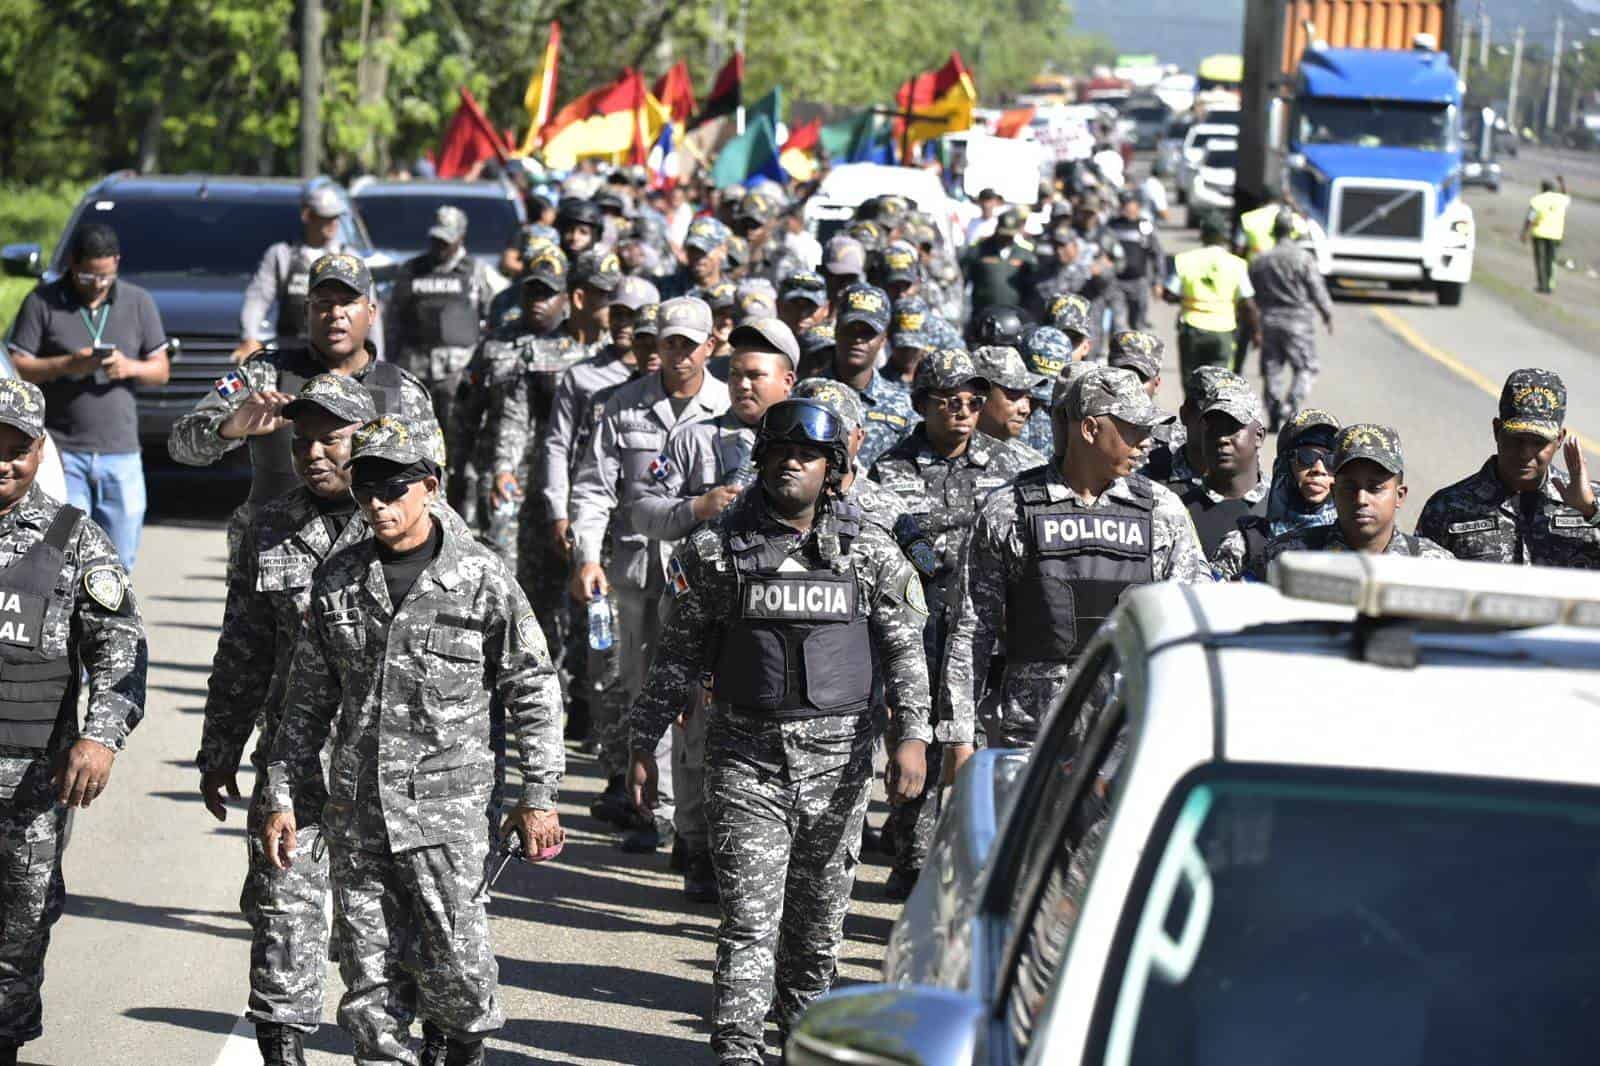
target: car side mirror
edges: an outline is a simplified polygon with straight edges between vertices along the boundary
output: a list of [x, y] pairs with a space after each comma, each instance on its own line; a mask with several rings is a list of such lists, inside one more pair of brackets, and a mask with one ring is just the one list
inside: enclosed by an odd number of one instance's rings
[[40, 245], [32, 242], [9, 244], [0, 249], [0, 264], [7, 275], [21, 277], [39, 277], [43, 274], [42, 255]]
[[790, 1066], [849, 1066], [871, 1062], [896, 1063], [905, 1066], [972, 1066], [985, 1010], [975, 997], [932, 987], [874, 985], [840, 990], [813, 1003], [788, 1038], [785, 1061]]

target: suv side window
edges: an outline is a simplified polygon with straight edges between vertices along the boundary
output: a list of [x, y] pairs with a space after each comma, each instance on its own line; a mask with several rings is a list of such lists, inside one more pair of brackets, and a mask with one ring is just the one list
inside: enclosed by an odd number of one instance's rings
[[1031, 824], [1013, 899], [1012, 932], [998, 989], [1004, 1025], [1019, 1059], [1030, 1043], [1036, 1021], [1063, 960], [1108, 823], [1114, 784], [1124, 756], [1126, 715], [1117, 658], [1108, 644], [1101, 664], [1081, 677], [1084, 701], [1071, 722], [1063, 720], [1058, 731], [1073, 753], [1053, 777]]

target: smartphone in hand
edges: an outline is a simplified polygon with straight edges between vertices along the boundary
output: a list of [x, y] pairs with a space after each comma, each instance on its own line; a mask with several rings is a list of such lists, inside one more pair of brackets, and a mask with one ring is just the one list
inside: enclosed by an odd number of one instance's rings
[[94, 370], [93, 379], [96, 384], [109, 384], [110, 380], [105, 369], [105, 365], [111, 358], [114, 353], [114, 346], [107, 344], [95, 344], [92, 350], [93, 354], [100, 365]]

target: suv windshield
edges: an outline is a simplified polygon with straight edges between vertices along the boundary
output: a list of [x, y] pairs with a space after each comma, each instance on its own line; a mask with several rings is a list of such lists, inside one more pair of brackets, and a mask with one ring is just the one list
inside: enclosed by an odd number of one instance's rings
[[1597, 791], [1325, 772], [1232, 769], [1206, 775], [1186, 791], [1165, 840], [1147, 854], [1161, 856], [1141, 903], [1106, 1047], [1107, 1064], [1247, 1061], [1319, 1066], [1538, 1062], [1543, 1066], [1592, 1062], [1600, 1027], [1590, 982], [1600, 965], [1600, 796]]
[[1455, 107], [1448, 105], [1378, 100], [1362, 100], [1331, 98], [1302, 98], [1298, 105], [1298, 141], [1303, 144], [1336, 144], [1368, 148], [1385, 147], [1447, 152], [1454, 147], [1453, 131], [1457, 125]]
[[[204, 200], [185, 194], [165, 200], [99, 199], [79, 217], [79, 223], [98, 222], [114, 228], [122, 250], [121, 270], [128, 275], [163, 273], [248, 276], [255, 272], [266, 249], [274, 242], [297, 239], [301, 229], [298, 191], [276, 202], [269, 200], [229, 201], [214, 193]], [[359, 248], [365, 244], [347, 218], [343, 239]]]
[[1238, 154], [1236, 149], [1230, 148], [1228, 149], [1208, 149], [1204, 156], [1202, 166], [1209, 168], [1231, 169], [1236, 167]]
[[385, 249], [422, 249], [427, 243], [427, 232], [439, 207], [446, 204], [458, 207], [466, 214], [468, 222], [466, 245], [471, 254], [496, 257], [507, 245], [518, 226], [516, 210], [511, 201], [498, 197], [454, 197], [442, 195], [404, 193], [395, 195], [375, 194], [357, 196], [356, 205], [375, 243]]

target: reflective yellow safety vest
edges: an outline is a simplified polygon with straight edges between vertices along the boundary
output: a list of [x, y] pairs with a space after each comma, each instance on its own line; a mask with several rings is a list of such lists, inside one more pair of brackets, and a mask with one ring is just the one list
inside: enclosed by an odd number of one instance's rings
[[[1272, 232], [1281, 206], [1274, 203], [1252, 210], [1241, 215], [1239, 220], [1247, 255], [1252, 258], [1273, 248], [1276, 242]], [[1305, 236], [1305, 227], [1302, 220], [1298, 220], [1293, 235], [1297, 240]]]
[[1531, 235], [1536, 238], [1555, 240], [1562, 240], [1564, 235], [1565, 216], [1570, 202], [1569, 195], [1554, 191], [1548, 191], [1534, 195], [1529, 202], [1532, 215]]
[[1245, 261], [1221, 246], [1208, 246], [1182, 253], [1175, 257], [1174, 266], [1179, 284], [1181, 307], [1180, 321], [1194, 328], [1216, 332], [1233, 332], [1237, 326], [1236, 305], [1242, 283], [1248, 268]]

